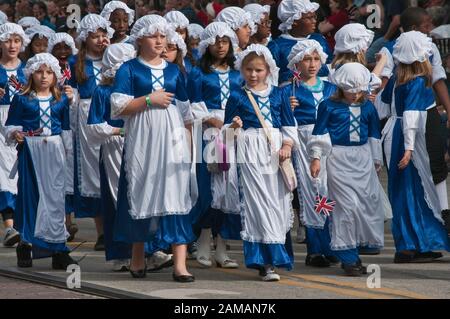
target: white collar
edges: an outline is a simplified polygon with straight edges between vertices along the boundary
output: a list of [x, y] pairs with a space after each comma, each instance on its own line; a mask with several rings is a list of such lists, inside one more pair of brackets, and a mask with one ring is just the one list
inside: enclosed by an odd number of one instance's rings
[[272, 89], [272, 85], [268, 84], [267, 88], [263, 90], [257, 90], [250, 88], [249, 89], [246, 85], [245, 88], [246, 88], [252, 92], [254, 94], [260, 97], [264, 98], [269, 96]]
[[294, 37], [291, 35], [287, 33], [285, 33], [280, 36], [280, 37], [291, 40], [298, 41], [303, 40], [309, 38], [307, 37], [299, 37], [301, 38]]
[[145, 61], [140, 57], [137, 58], [139, 62], [152, 69], [161, 70], [162, 70], [167, 67], [167, 63], [163, 58], [162, 61], [159, 65], [153, 65]]

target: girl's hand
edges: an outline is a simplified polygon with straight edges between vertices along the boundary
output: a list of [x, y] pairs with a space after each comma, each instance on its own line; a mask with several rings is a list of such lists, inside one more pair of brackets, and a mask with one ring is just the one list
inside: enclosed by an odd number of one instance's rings
[[367, 97], [367, 99], [373, 103], [375, 103], [376, 97], [376, 95], [372, 94], [368, 94]]
[[320, 160], [318, 159], [313, 159], [312, 163], [311, 161], [310, 170], [311, 175], [313, 178], [317, 178], [319, 174], [321, 166], [320, 164]]
[[0, 89], [0, 99], [4, 97], [5, 93], [5, 89], [1, 88]]
[[72, 101], [73, 103], [74, 93], [73, 88], [69, 85], [64, 85], [63, 87], [63, 91], [69, 99], [71, 103]]
[[22, 144], [24, 141], [24, 136], [25, 136], [22, 132], [18, 131], [15, 131], [13, 134], [14, 139], [15, 139], [18, 144]]
[[380, 163], [376, 163], [375, 164], [374, 163], [375, 169], [378, 175], [381, 171], [381, 169], [382, 167]]
[[292, 111], [294, 111], [296, 107], [300, 106], [299, 105], [299, 103], [296, 97], [292, 96], [290, 98], [290, 103]]
[[412, 151], [410, 150], [406, 150], [404, 154], [402, 159], [401, 160], [398, 165], [398, 168], [401, 170], [405, 169], [408, 165], [411, 159], [412, 153]]
[[159, 89], [161, 90], [157, 90], [150, 94], [150, 97], [152, 104], [163, 108], [168, 108], [171, 103], [173, 99], [174, 95], [173, 93], [165, 92], [165, 89]]
[[207, 123], [209, 127], [214, 127], [218, 129], [221, 129], [224, 123], [220, 120], [216, 118], [211, 118], [206, 121], [206, 123]]
[[282, 162], [291, 157], [292, 147], [290, 144], [284, 144], [280, 150], [279, 153], [279, 158], [280, 162]]
[[237, 128], [241, 128], [243, 127], [243, 123], [240, 117], [239, 116], [235, 116], [237, 117], [234, 117], [231, 126], [230, 124], [230, 128], [237, 129]]

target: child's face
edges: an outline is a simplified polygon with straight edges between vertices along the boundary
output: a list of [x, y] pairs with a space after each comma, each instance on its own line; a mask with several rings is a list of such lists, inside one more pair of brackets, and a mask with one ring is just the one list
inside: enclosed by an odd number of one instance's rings
[[178, 51], [178, 49], [176, 45], [174, 44], [167, 44], [161, 56], [162, 58], [168, 62], [174, 63], [176, 59]]
[[198, 47], [200, 40], [199, 38], [192, 38], [191, 36], [190, 40], [190, 44], [191, 48], [198, 48]]
[[47, 52], [48, 43], [48, 39], [45, 37], [41, 38], [37, 37], [32, 41], [31, 46], [31, 50], [33, 53], [34, 54], [43, 53]]
[[209, 46], [209, 50], [211, 54], [215, 59], [220, 60], [225, 58], [226, 57], [230, 47], [230, 41], [228, 37], [217, 37], [216, 40], [215, 44]]
[[262, 39], [268, 38], [271, 34], [271, 22], [268, 14], [264, 14], [264, 18], [257, 24], [258, 28], [258, 33], [259, 37], [264, 38]]
[[337, 1], [331, 0], [329, 2], [329, 7], [331, 11], [338, 11], [339, 9], [339, 5]]
[[140, 38], [138, 41], [141, 51], [150, 53], [154, 55], [161, 56], [167, 44], [165, 35], [159, 32], [156, 32], [155, 34], [148, 36]]
[[248, 24], [240, 28], [235, 31], [239, 42], [239, 46], [241, 49], [245, 49], [248, 44], [250, 40], [251, 33], [251, 29], [249, 25]]
[[86, 40], [86, 47], [89, 53], [94, 55], [99, 56], [103, 55], [104, 51], [109, 43], [109, 40], [107, 36], [107, 33], [102, 30], [98, 29], [97, 31], [93, 33], [89, 33], [89, 35]]
[[121, 9], [117, 9], [112, 12], [110, 17], [111, 27], [115, 30], [116, 36], [122, 37], [125, 36], [129, 28], [129, 19], [128, 14], [126, 14], [125, 10]]
[[347, 103], [350, 104], [356, 104], [360, 102], [363, 98], [364, 96], [364, 92], [352, 93], [344, 91], [344, 97]]
[[56, 78], [54, 73], [52, 69], [46, 65], [41, 65], [39, 69], [32, 74], [32, 79], [36, 90], [39, 91], [43, 90], [48, 89], [55, 85]]
[[302, 18], [294, 21], [293, 26], [297, 32], [301, 33], [302, 36], [306, 36], [311, 34], [315, 32], [316, 28], [317, 16], [315, 12], [308, 12], [310, 13], [306, 13], [302, 14]]
[[72, 53], [72, 50], [70, 46], [69, 46], [64, 42], [60, 42], [55, 45], [51, 53], [57, 58], [60, 64], [65, 64]]
[[301, 61], [296, 65], [297, 69], [301, 74], [304, 79], [308, 79], [314, 77], [316, 77], [321, 67], [321, 62], [320, 55], [316, 52], [318, 51], [314, 51], [311, 55], [305, 55], [302, 61]]
[[183, 41], [185, 41], [187, 34], [187, 28], [178, 28], [177, 27], [176, 32], [182, 37]]
[[269, 69], [263, 57], [257, 57], [252, 59], [244, 65], [242, 67], [243, 75], [245, 80], [247, 84], [250, 88], [257, 88], [261, 86], [266, 84], [266, 79], [269, 74]]
[[11, 59], [13, 58], [17, 58], [20, 52], [22, 44], [22, 39], [20, 36], [16, 35], [11, 35], [7, 41], [2, 41], [1, 44], [1, 49], [2, 55], [6, 57]]

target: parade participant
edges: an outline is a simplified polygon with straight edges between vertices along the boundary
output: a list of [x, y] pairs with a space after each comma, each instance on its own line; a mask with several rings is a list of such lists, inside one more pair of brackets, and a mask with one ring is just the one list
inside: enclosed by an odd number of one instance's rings
[[362, 246], [370, 248], [382, 248], [384, 243], [384, 212], [382, 202], [383, 190], [377, 176], [377, 169], [381, 167], [382, 159], [379, 119], [374, 105], [365, 97], [369, 89], [371, 74], [364, 66], [358, 63], [346, 63], [332, 75], [332, 83], [336, 85], [338, 89], [334, 96], [319, 105], [316, 123], [308, 147], [312, 160], [310, 170], [313, 178], [318, 178], [321, 168], [321, 158], [327, 155], [326, 162], [327, 180], [329, 198], [335, 201], [335, 207], [332, 213], [331, 231], [331, 248], [340, 261], [346, 274], [350, 276], [357, 276], [367, 273], [359, 258], [358, 248]]
[[67, 85], [63, 87], [63, 94], [58, 88], [58, 82], [62, 77], [58, 62], [51, 54], [41, 53], [36, 55], [27, 62], [24, 72], [28, 82], [21, 93], [14, 96], [6, 123], [6, 135], [9, 143], [19, 143], [18, 160], [18, 184], [17, 207], [14, 218], [16, 226], [21, 234], [21, 241], [17, 247], [17, 267], [32, 267], [32, 259], [42, 258], [52, 256], [52, 268], [66, 270], [70, 264], [78, 264], [69, 255], [69, 250], [66, 244], [67, 232], [65, 226], [65, 167], [65, 153], [63, 141], [61, 137], [62, 130], [69, 128], [69, 105], [73, 99], [73, 89]]
[[285, 245], [291, 243], [286, 241], [286, 235], [292, 226], [294, 217], [292, 213], [290, 191], [277, 164], [290, 159], [292, 146], [299, 146], [296, 130], [296, 125], [290, 106], [289, 100], [284, 99], [281, 89], [275, 86], [278, 82], [278, 68], [268, 49], [264, 46], [257, 44], [252, 44], [244, 51], [238, 54], [235, 67], [241, 71], [241, 75], [245, 80], [245, 87], [231, 96], [225, 111], [225, 128], [243, 128], [237, 139], [237, 157], [242, 223], [241, 237], [244, 242], [245, 265], [249, 268], [257, 269], [263, 281], [277, 281], [281, 278], [275, 271], [275, 267], [283, 268], [290, 270], [293, 266], [292, 248]]
[[[214, 141], [223, 125], [226, 106], [231, 93], [241, 89], [242, 83], [240, 72], [234, 69], [234, 49], [238, 44], [236, 35], [226, 23], [220, 22], [213, 22], [207, 26], [202, 35], [199, 47], [199, 51], [202, 57], [198, 66], [191, 71], [188, 82], [188, 92], [193, 114], [196, 122], [195, 129], [201, 129], [203, 150], [209, 145], [215, 145]], [[200, 232], [196, 260], [205, 267], [212, 267], [212, 261], [210, 260], [211, 234], [216, 238], [216, 244], [215, 261], [218, 266], [226, 268], [238, 268], [238, 263], [227, 256], [225, 239], [240, 240], [240, 210], [237, 202], [229, 201], [234, 197], [231, 193], [233, 189], [237, 192], [237, 187], [227, 187], [224, 181], [230, 181], [230, 175], [236, 174], [236, 165], [227, 172], [223, 171], [210, 172], [205, 157], [197, 166], [197, 172], [199, 191], [199, 198], [191, 213], [195, 232]], [[231, 179], [236, 181], [236, 177]]]
[[26, 30], [25, 33], [28, 37], [30, 39], [30, 43], [25, 51], [23, 60], [26, 61], [30, 58], [39, 53], [43, 53], [47, 52], [48, 42], [49, 39], [55, 32], [48, 27], [39, 25], [37, 26], [31, 27]]
[[270, 6], [268, 5], [263, 6], [257, 3], [253, 3], [245, 6], [243, 8], [245, 11], [250, 13], [257, 29], [256, 33], [252, 35], [250, 39], [250, 43], [266, 45], [270, 42], [271, 32], [270, 33], [271, 22], [269, 18], [270, 10]]
[[131, 9], [122, 1], [111, 1], [106, 3], [100, 15], [106, 20], [111, 22], [111, 28], [115, 30], [113, 37], [111, 39], [111, 43], [123, 43], [128, 42], [129, 38], [128, 34], [129, 28], [134, 22], [134, 16], [135, 12]]
[[432, 80], [432, 68], [429, 60], [432, 50], [431, 39], [419, 31], [410, 31], [401, 35], [394, 46], [393, 57], [397, 65], [395, 73], [390, 79], [382, 95], [382, 101], [390, 107], [390, 117], [383, 131], [384, 148], [388, 165], [388, 179], [389, 196], [393, 210], [392, 231], [396, 248], [394, 263], [406, 263], [429, 262], [442, 257], [442, 254], [432, 250], [445, 250], [450, 251], [447, 234], [443, 224], [439, 199], [432, 179], [429, 159], [426, 147], [425, 132], [427, 109], [435, 106], [435, 99], [431, 88]]
[[30, 28], [36, 26], [41, 25], [40, 21], [37, 18], [29, 16], [27, 16], [18, 20], [17, 24], [21, 26], [25, 32], [28, 28]]
[[[327, 64], [332, 58], [332, 53], [324, 37], [319, 33], [315, 33], [317, 16], [316, 11], [320, 8], [319, 4], [308, 0], [282, 0], [278, 8], [277, 16], [281, 21], [279, 28], [282, 33], [282, 35], [268, 43], [268, 47], [272, 54], [280, 70], [279, 83], [282, 84], [289, 81], [293, 75], [291, 71], [287, 68], [288, 62], [287, 58], [293, 46], [300, 40], [305, 38], [310, 39], [314, 39], [320, 43], [324, 51], [328, 56]], [[327, 76], [326, 66], [323, 66], [318, 76]]]
[[189, 35], [187, 44], [188, 50], [190, 49], [192, 53], [193, 57], [197, 64], [201, 57], [198, 50], [198, 45], [200, 41], [201, 37], [202, 32], [203, 33], [204, 29], [201, 25], [193, 23], [194, 24], [189, 24], [188, 29], [188, 33]]
[[[70, 118], [70, 130], [64, 131], [62, 135], [66, 151], [66, 223], [66, 228], [70, 235], [67, 240], [69, 242], [73, 240], [78, 230], [78, 226], [72, 220], [72, 214], [74, 211], [74, 191], [73, 187], [74, 173], [74, 162], [73, 139], [73, 132], [76, 128], [76, 112], [77, 102], [75, 101], [71, 105], [69, 120]], [[69, 61], [78, 53], [78, 49], [75, 47], [75, 43], [73, 39], [69, 34], [58, 32], [60, 33], [55, 33], [49, 38], [47, 51], [57, 58], [63, 75], [63, 84], [67, 84], [72, 75], [70, 71]]]
[[163, 51], [162, 58], [168, 62], [176, 64], [181, 70], [185, 77], [187, 76], [186, 67], [185, 69], [184, 59], [187, 53], [187, 48], [185, 43], [183, 39], [179, 33], [177, 33], [173, 27], [170, 27], [166, 35], [166, 42], [167, 44]]
[[100, 144], [92, 143], [86, 131], [88, 114], [92, 96], [95, 89], [102, 80], [101, 71], [103, 54], [114, 32], [110, 27], [110, 22], [96, 14], [88, 14], [81, 21], [77, 29], [78, 36], [76, 40], [80, 45], [78, 54], [70, 61], [71, 77], [69, 83], [76, 91], [79, 101], [75, 116], [76, 122], [74, 144], [74, 209], [76, 218], [94, 218], [98, 237], [94, 250], [104, 250], [103, 228], [100, 209], [100, 184], [99, 161]]
[[100, 157], [101, 210], [102, 214], [105, 240], [105, 256], [107, 261], [114, 261], [113, 270], [117, 271], [128, 270], [131, 253], [131, 246], [127, 244], [114, 242], [113, 239], [113, 231], [116, 214], [118, 190], [119, 175], [122, 157], [124, 129], [122, 120], [111, 120], [111, 111], [110, 98], [112, 91], [115, 74], [120, 66], [125, 62], [135, 57], [136, 53], [134, 48], [131, 44], [117, 43], [109, 46], [105, 51], [102, 61], [103, 66], [102, 71], [103, 79], [99, 86], [95, 89], [90, 106], [87, 124], [90, 131], [89, 136], [96, 140], [95, 142], [101, 144]]
[[294, 107], [293, 111], [298, 127], [298, 138], [301, 146], [293, 151], [293, 158], [299, 184], [297, 189], [300, 206], [299, 222], [306, 227], [306, 240], [307, 248], [306, 265], [317, 267], [328, 267], [333, 262], [337, 262], [330, 249], [329, 218], [323, 214], [317, 213], [315, 207], [315, 201], [317, 193], [323, 196], [327, 196], [327, 176], [325, 167], [326, 157], [321, 158], [322, 169], [319, 176], [315, 179], [311, 177], [309, 169], [310, 165], [310, 159], [307, 149], [316, 120], [318, 106], [323, 101], [329, 98], [335, 93], [336, 87], [329, 82], [321, 80], [317, 75], [322, 65], [326, 62], [327, 56], [323, 51], [322, 46], [315, 40], [304, 39], [297, 42], [292, 49], [288, 57], [289, 62], [288, 67], [296, 76], [291, 84], [283, 88], [287, 99], [291, 98]]
[[17, 184], [17, 178], [11, 179], [8, 177], [17, 157], [17, 153], [15, 148], [6, 144], [5, 140], [4, 125], [6, 121], [10, 105], [14, 95], [18, 93], [21, 87], [26, 81], [23, 71], [24, 66], [18, 57], [20, 52], [24, 51], [29, 41], [21, 26], [13, 23], [5, 23], [0, 26], [0, 44], [1, 48], [0, 69], [0, 211], [3, 219], [5, 230], [5, 236], [2, 244], [6, 247], [11, 247], [20, 240], [20, 235], [13, 227], [13, 216], [16, 204]]
[[166, 45], [166, 36], [169, 26], [160, 16], [148, 15], [139, 19], [132, 28], [131, 37], [137, 48], [138, 57], [123, 64], [117, 72], [111, 100], [112, 118], [124, 118], [127, 131], [125, 137], [124, 152], [119, 183], [118, 212], [114, 228], [115, 240], [133, 244], [130, 272], [133, 277], [142, 278], [146, 276], [146, 270], [144, 258], [144, 243], [154, 238], [162, 244], [171, 245], [174, 259], [173, 280], [181, 282], [191, 282], [196, 279], [186, 269], [187, 244], [194, 240], [189, 213], [195, 201], [190, 197], [196, 193], [196, 189], [191, 189], [195, 176], [191, 176], [191, 152], [184, 127], [189, 127], [193, 119], [185, 87], [185, 80], [183, 74], [177, 65], [165, 61], [160, 57]]
[[239, 7], [227, 7], [220, 11], [220, 12], [216, 18], [216, 22], [225, 22], [236, 34], [238, 41], [239, 48], [235, 53], [242, 51], [249, 45], [251, 35], [256, 32], [256, 28], [250, 13], [245, 11]]

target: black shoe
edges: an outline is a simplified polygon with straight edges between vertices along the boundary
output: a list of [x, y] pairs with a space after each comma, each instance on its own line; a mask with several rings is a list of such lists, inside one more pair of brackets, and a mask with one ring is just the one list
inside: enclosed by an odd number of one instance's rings
[[400, 264], [407, 263], [428, 263], [432, 262], [435, 258], [434, 259], [431, 255], [427, 255], [422, 253], [406, 254], [397, 252], [395, 255], [394, 259], [394, 263]]
[[130, 273], [133, 278], [144, 278], [146, 277], [146, 273], [147, 273], [146, 267], [143, 269], [135, 271], [131, 270], [131, 267], [129, 270]]
[[78, 265], [77, 261], [76, 261], [70, 256], [68, 252], [58, 252], [52, 256], [52, 268], [55, 270], [67, 270], [68, 266], [73, 264]]
[[95, 243], [94, 250], [97, 251], [103, 251], [105, 250], [104, 239], [104, 235], [100, 235], [97, 240], [96, 245]]
[[443, 254], [439, 252], [434, 252], [430, 251], [432, 252], [418, 253], [416, 254], [417, 256], [425, 258], [432, 258], [433, 260], [438, 259], [443, 257]]
[[186, 283], [193, 282], [195, 281], [195, 277], [192, 275], [177, 275], [174, 273], [171, 275], [173, 276], [173, 280], [177, 282]]
[[340, 262], [338, 258], [334, 256], [325, 256], [326, 259], [332, 264], [338, 264]]
[[342, 264], [342, 268], [344, 269], [346, 275], [349, 276], [354, 276], [354, 277], [363, 275], [367, 274], [367, 268], [364, 266], [363, 266], [361, 262], [358, 262], [358, 263], [350, 265]]
[[21, 268], [27, 268], [32, 267], [32, 246], [28, 244], [22, 242], [21, 241], [16, 248], [17, 260], [17, 266]]
[[379, 255], [380, 253], [380, 249], [363, 248], [359, 248], [358, 251], [359, 255]]
[[305, 263], [308, 266], [324, 268], [325, 267], [330, 267], [331, 265], [327, 258], [326, 258], [322, 255], [307, 255]]
[[443, 210], [442, 213], [442, 217], [444, 221], [446, 230], [450, 237], [450, 210]]

